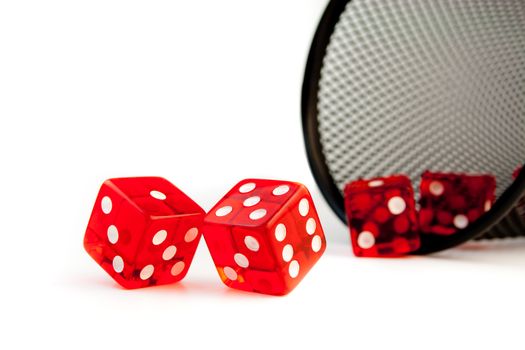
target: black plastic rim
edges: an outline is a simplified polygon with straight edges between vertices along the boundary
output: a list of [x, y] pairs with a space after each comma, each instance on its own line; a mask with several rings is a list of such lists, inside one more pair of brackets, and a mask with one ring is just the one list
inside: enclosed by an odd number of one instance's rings
[[[307, 62], [302, 92], [302, 122], [304, 139], [309, 163], [314, 177], [324, 197], [332, 209], [343, 222], [347, 223], [344, 206], [344, 200], [332, 177], [328, 168], [323, 153], [318, 126], [317, 111], [319, 83], [323, 61], [331, 36], [340, 17], [350, 0], [331, 0], [322, 17], [314, 37]], [[514, 182], [498, 199], [491, 210], [473, 223], [466, 229], [459, 232], [452, 236], [422, 235], [421, 240], [421, 248], [413, 253], [418, 255], [433, 253], [454, 247], [481, 236], [499, 222], [516, 206], [518, 202], [525, 194], [525, 171], [523, 171]]]

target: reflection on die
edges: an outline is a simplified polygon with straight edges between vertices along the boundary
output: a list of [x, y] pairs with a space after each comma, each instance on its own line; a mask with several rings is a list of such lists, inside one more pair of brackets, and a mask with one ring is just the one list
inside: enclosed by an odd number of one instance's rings
[[191, 263], [201, 235], [199, 229], [205, 214], [203, 209], [176, 187], [163, 178], [153, 177], [143, 177], [141, 178], [124, 178], [107, 180], [102, 185], [95, 203], [84, 238], [84, 246], [89, 255], [117, 282], [125, 288], [136, 288], [177, 282], [185, 276]]
[[313, 201], [306, 187], [298, 183], [279, 181], [250, 179], [242, 181], [231, 189], [212, 209], [204, 219], [203, 234], [221, 279], [227, 286], [241, 290], [274, 295], [284, 295], [292, 291], [322, 255], [326, 246], [326, 240]]

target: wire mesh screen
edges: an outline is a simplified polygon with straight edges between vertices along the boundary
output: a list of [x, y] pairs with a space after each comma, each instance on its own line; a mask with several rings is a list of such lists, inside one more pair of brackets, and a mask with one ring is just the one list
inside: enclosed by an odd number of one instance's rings
[[410, 176], [417, 191], [421, 174], [426, 170], [437, 171], [493, 174], [497, 179], [499, 195], [513, 182], [512, 173], [523, 162], [525, 153], [525, 0], [353, 0], [348, 3], [333, 32], [324, 58], [318, 94], [318, 119], [322, 150], [331, 175], [341, 192], [349, 181], [401, 173]]

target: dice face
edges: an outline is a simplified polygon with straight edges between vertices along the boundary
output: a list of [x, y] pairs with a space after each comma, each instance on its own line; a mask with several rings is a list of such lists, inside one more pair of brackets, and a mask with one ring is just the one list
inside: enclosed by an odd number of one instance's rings
[[153, 177], [146, 178], [126, 178], [106, 180], [102, 186], [96, 200], [84, 239], [84, 246], [89, 255], [111, 276], [123, 287], [131, 289], [177, 282], [185, 276], [192, 260], [201, 236], [200, 229], [205, 213], [197, 204], [165, 179]]
[[495, 200], [496, 179], [489, 175], [474, 175], [426, 172], [422, 175], [419, 220], [421, 232], [426, 234], [443, 235], [452, 235], [458, 231], [467, 228], [473, 222], [490, 210]]
[[325, 251], [326, 245], [325, 237], [311, 197], [306, 187], [298, 183], [268, 180], [249, 179], [241, 182], [232, 188], [215, 206], [204, 219], [203, 234], [222, 281], [228, 286], [236, 289], [273, 295], [284, 295], [293, 290]]
[[391, 177], [355, 181], [347, 185], [345, 189], [345, 207], [349, 224], [352, 244], [355, 255], [360, 257], [401, 256], [419, 249], [420, 243], [415, 206], [414, 194], [410, 180], [405, 176], [393, 176]]

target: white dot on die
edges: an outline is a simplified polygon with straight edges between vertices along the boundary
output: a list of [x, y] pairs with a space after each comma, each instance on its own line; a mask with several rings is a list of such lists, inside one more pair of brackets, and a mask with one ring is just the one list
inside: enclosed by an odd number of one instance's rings
[[181, 261], [175, 263], [171, 269], [171, 271], [170, 272], [172, 276], [176, 276], [180, 274], [184, 269], [185, 267], [185, 263]]
[[225, 206], [216, 210], [215, 215], [218, 217], [222, 217], [226, 216], [232, 212], [233, 210], [234, 209], [230, 206]]
[[406, 209], [407, 205], [404, 199], [400, 197], [392, 197], [388, 202], [388, 208], [390, 212], [394, 215], [399, 215], [403, 213]]
[[249, 266], [249, 262], [248, 258], [245, 255], [238, 253], [234, 255], [234, 259], [238, 266], [239, 266], [242, 268], [246, 268]]
[[168, 197], [165, 194], [159, 191], [154, 190], [150, 192], [150, 195], [154, 198], [160, 200], [164, 200]]
[[167, 236], [167, 231], [165, 230], [160, 230], [153, 236], [152, 240], [152, 244], [157, 246], [161, 244], [166, 240]]
[[152, 265], [147, 265], [142, 269], [140, 273], [140, 277], [142, 280], [146, 280], [150, 278], [153, 275], [154, 271], [154, 266]]
[[372, 188], [380, 187], [384, 185], [384, 181], [382, 180], [373, 180], [368, 183], [368, 186]]
[[290, 187], [287, 185], [282, 185], [276, 188], [272, 191], [272, 194], [276, 196], [281, 196], [289, 192], [290, 191]]
[[282, 257], [285, 262], [288, 262], [292, 260], [294, 252], [293, 246], [289, 244], [285, 246], [282, 251]]
[[310, 207], [308, 199], [305, 198], [301, 200], [299, 204], [299, 211], [300, 215], [304, 217], [308, 215]]
[[258, 220], [263, 218], [266, 216], [267, 212], [265, 209], [259, 209], [254, 211], [249, 215], [249, 216], [251, 220]]
[[313, 237], [311, 244], [312, 250], [316, 253], [320, 251], [322, 247], [322, 240], [320, 236], [317, 235]]
[[168, 246], [164, 251], [162, 255], [163, 260], [168, 261], [172, 259], [176, 254], [177, 250], [176, 246], [172, 245], [170, 246]]
[[298, 261], [295, 260], [291, 262], [289, 266], [289, 273], [290, 277], [295, 278], [299, 275], [300, 266], [298, 262]]
[[184, 238], [185, 242], [189, 243], [193, 241], [198, 236], [199, 232], [197, 228], [190, 228], [186, 233]]
[[461, 214], [456, 216], [455, 215], [453, 222], [455, 227], [459, 229], [464, 229], [469, 225], [469, 221], [467, 217], [468, 216], [462, 215]]
[[233, 281], [236, 281], [238, 277], [238, 275], [236, 271], [233, 268], [229, 267], [225, 267], [223, 270], [227, 278]]
[[444, 193], [445, 189], [444, 185], [441, 182], [437, 181], [432, 181], [429, 186], [429, 190], [431, 194], [437, 197], [442, 195]]
[[123, 271], [124, 267], [124, 262], [121, 256], [115, 256], [112, 262], [112, 265], [115, 272], [120, 273]]
[[107, 231], [107, 235], [108, 239], [111, 244], [116, 244], [118, 241], [119, 237], [119, 233], [117, 227], [113, 225], [112, 225], [108, 227]]
[[247, 248], [250, 250], [255, 252], [259, 251], [260, 247], [259, 243], [257, 239], [251, 236], [246, 236], [244, 240], [244, 242]]
[[281, 223], [280, 225], [279, 223], [275, 229], [274, 234], [277, 241], [282, 242], [286, 237], [286, 227], [285, 225]]
[[313, 235], [315, 233], [317, 224], [316, 223], [315, 219], [311, 218], [307, 220], [306, 226], [306, 230], [309, 235]]
[[375, 237], [371, 232], [367, 231], [364, 231], [359, 234], [357, 241], [358, 246], [363, 249], [368, 249], [372, 248], [375, 244]]
[[111, 212], [112, 208], [112, 201], [110, 197], [106, 196], [102, 198], [101, 203], [101, 208], [104, 214], [108, 214]]
[[261, 200], [261, 198], [257, 196], [256, 196], [246, 199], [243, 203], [243, 205], [246, 207], [252, 207], [258, 204]]
[[491, 210], [492, 208], [492, 202], [491, 200], [487, 200], [484, 205], [485, 212], [487, 212]]
[[256, 184], [254, 183], [246, 183], [239, 188], [239, 192], [244, 194], [248, 193], [252, 191], [256, 188]]

